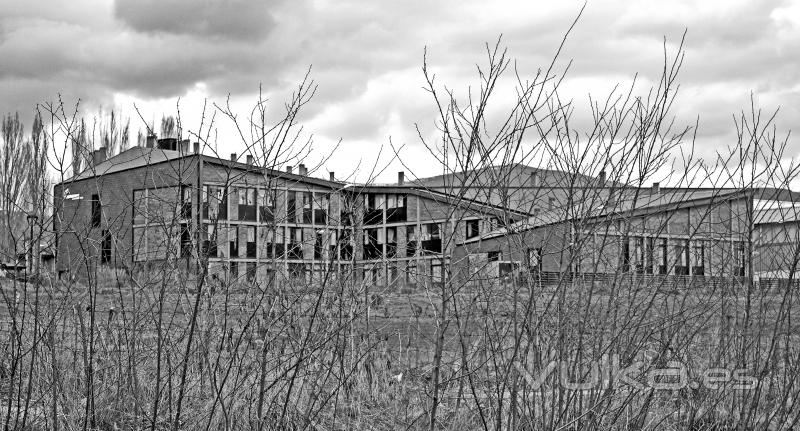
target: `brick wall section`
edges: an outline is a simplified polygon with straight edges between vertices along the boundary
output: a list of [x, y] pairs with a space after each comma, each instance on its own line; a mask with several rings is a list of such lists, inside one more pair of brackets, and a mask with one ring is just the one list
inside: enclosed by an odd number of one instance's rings
[[[122, 261], [129, 265], [131, 256], [132, 237], [133, 193], [134, 189], [173, 187], [184, 184], [196, 187], [196, 158], [188, 157], [171, 163], [162, 163], [108, 174], [92, 178], [58, 184], [54, 188], [54, 200], [56, 212], [54, 231], [60, 232], [57, 250], [57, 270], [62, 271], [83, 266], [87, 261], [96, 260], [100, 252], [101, 232], [106, 229], [111, 233], [114, 243], [112, 257], [118, 261], [116, 266], [122, 266]], [[95, 228], [91, 224], [91, 195], [99, 195], [102, 206], [101, 226]], [[78, 197], [80, 199], [65, 199], [66, 194]], [[176, 203], [179, 196], [175, 195]]]

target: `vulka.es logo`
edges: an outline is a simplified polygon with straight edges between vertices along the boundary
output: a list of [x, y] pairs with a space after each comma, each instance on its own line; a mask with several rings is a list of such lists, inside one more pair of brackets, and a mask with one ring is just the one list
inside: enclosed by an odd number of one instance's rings
[[668, 361], [665, 368], [649, 367], [646, 362], [636, 361], [625, 367], [620, 366], [619, 354], [603, 355], [601, 359], [592, 361], [587, 365], [576, 366], [568, 361], [551, 360], [543, 369], [530, 371], [530, 368], [519, 362], [515, 363], [516, 368], [534, 391], [545, 390], [559, 384], [563, 389], [578, 391], [600, 390], [612, 388], [640, 390], [650, 388], [660, 390], [671, 390], [702, 387], [714, 390], [728, 389], [735, 390], [750, 390], [757, 387], [758, 379], [748, 375], [746, 369], [709, 368], [702, 370], [692, 370], [696, 378], [690, 378], [690, 370], [680, 361]]

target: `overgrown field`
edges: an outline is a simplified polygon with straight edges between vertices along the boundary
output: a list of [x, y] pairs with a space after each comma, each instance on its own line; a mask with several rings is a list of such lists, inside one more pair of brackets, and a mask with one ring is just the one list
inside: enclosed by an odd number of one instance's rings
[[[573, 280], [547, 284], [495, 280], [467, 286], [424, 286], [401, 290], [343, 282], [320, 286], [262, 286], [243, 283], [198, 285], [178, 277], [149, 279], [105, 272], [92, 284], [45, 281], [27, 284], [3, 280], [2, 415], [10, 427], [41, 429], [132, 429], [136, 428], [223, 429], [428, 429], [433, 402], [437, 404], [435, 429], [715, 429], [750, 428], [791, 429], [797, 418], [799, 333], [794, 288], [763, 290], [742, 280], [714, 281], [627, 276], [592, 283]], [[441, 291], [455, 292], [443, 300]]]

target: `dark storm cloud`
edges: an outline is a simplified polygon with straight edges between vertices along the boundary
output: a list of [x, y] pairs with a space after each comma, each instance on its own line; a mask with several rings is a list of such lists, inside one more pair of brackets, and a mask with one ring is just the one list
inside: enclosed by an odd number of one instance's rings
[[247, 41], [259, 41], [265, 38], [275, 26], [275, 20], [269, 12], [275, 2], [242, 0], [208, 1], [184, 0], [117, 0], [114, 4], [114, 16], [139, 32], [176, 34]]

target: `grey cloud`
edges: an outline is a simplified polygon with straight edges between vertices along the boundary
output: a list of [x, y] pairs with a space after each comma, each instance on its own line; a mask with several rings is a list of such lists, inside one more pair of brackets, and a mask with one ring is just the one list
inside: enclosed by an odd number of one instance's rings
[[[485, 43], [494, 44], [500, 33], [523, 77], [532, 77], [538, 68], [545, 68], [581, 4], [554, 10], [537, 6], [445, 1], [439, 2], [287, 1], [269, 2], [168, 0], [164, 2], [126, 0], [104, 5], [97, 0], [74, 0], [61, 13], [40, 0], [30, 0], [34, 6], [15, 5], [0, 18], [0, 98], [10, 106], [49, 97], [63, 89], [106, 104], [116, 92], [148, 99], [175, 98], [203, 82], [213, 99], [229, 95], [254, 102], [260, 83], [278, 110], [284, 94], [291, 91], [310, 65], [319, 89], [316, 97], [306, 108], [304, 118], [315, 120], [320, 137], [385, 142], [388, 121], [408, 128], [408, 142], [416, 142], [412, 125], [417, 121], [427, 129], [432, 123], [430, 96], [420, 89], [425, 83], [421, 72], [423, 49], [427, 45], [431, 68], [440, 83], [447, 83], [462, 95], [478, 82], [474, 65], [486, 63]], [[784, 96], [800, 79], [800, 59], [790, 54], [800, 50], [797, 37], [778, 38], [769, 12], [780, 3], [731, 5], [724, 14], [697, 13], [686, 22], [667, 17], [627, 16], [627, 2], [614, 0], [605, 3], [591, 2], [565, 46], [558, 71], [574, 58], [569, 77], [627, 82], [638, 71], [644, 80], [657, 78], [662, 64], [662, 36], [674, 44], [688, 26], [686, 63], [678, 80], [686, 87], [720, 85], [720, 92], [741, 91], [745, 102], [749, 89]], [[725, 94], [704, 94], [700, 101], [684, 90], [679, 97], [679, 119], [692, 124], [697, 114], [701, 114], [703, 139], [723, 136], [732, 128], [729, 111], [738, 109]], [[408, 69], [412, 71], [390, 91], [373, 89], [369, 83]], [[331, 106], [342, 106], [348, 113], [336, 123], [320, 121]], [[767, 99], [764, 104], [796, 99], [796, 95]], [[596, 88], [585, 88], [577, 93], [599, 93]], [[585, 99], [576, 100], [580, 109], [585, 109]], [[782, 116], [798, 112], [786, 109]]]
[[237, 0], [203, 1], [186, 0], [116, 0], [114, 4], [114, 16], [139, 32], [195, 35], [203, 37], [257, 41], [263, 40], [275, 26], [276, 22], [270, 11], [273, 6], [272, 2]]

